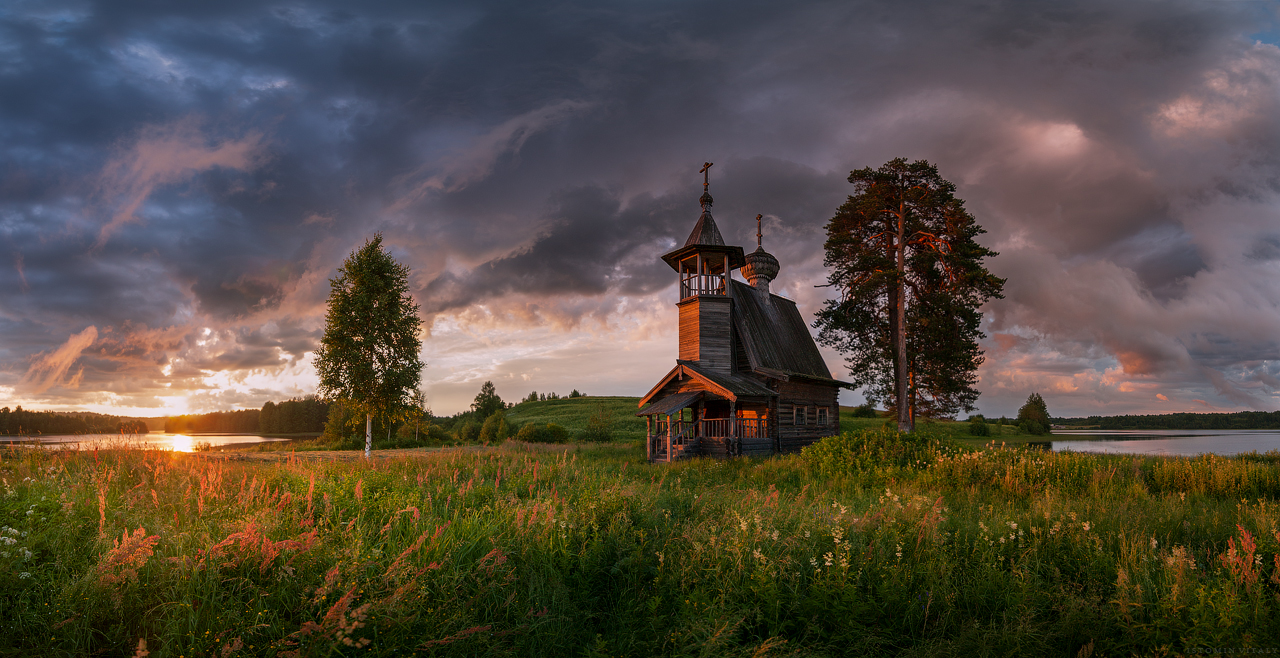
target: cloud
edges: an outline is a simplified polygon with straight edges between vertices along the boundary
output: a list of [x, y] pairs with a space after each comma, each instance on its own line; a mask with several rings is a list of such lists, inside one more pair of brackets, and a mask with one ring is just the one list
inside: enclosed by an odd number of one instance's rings
[[97, 193], [111, 209], [111, 218], [99, 231], [94, 247], [98, 249], [105, 245], [110, 236], [125, 224], [139, 221], [136, 213], [157, 186], [183, 182], [201, 172], [216, 168], [248, 170], [256, 166], [263, 157], [264, 139], [261, 133], [251, 132], [238, 139], [227, 139], [213, 144], [201, 130], [200, 121], [191, 117], [186, 117], [166, 124], [145, 126], [133, 142], [105, 165], [99, 177]]
[[89, 326], [80, 332], [70, 336], [65, 343], [49, 354], [43, 355], [28, 369], [23, 379], [32, 394], [39, 394], [62, 382], [70, 388], [76, 388], [83, 374], [83, 369], [67, 382], [63, 378], [85, 349], [91, 346], [98, 339], [98, 329], [94, 326]]
[[[529, 111], [505, 121], [474, 140], [466, 147], [454, 151], [394, 181], [396, 185], [411, 187], [389, 208], [393, 212], [402, 210], [431, 192], [457, 192], [489, 175], [500, 158], [509, 154], [517, 154], [531, 136], [573, 116], [583, 113], [592, 107], [593, 103], [571, 100], [562, 100]], [[436, 172], [423, 179], [423, 175], [432, 169]]]

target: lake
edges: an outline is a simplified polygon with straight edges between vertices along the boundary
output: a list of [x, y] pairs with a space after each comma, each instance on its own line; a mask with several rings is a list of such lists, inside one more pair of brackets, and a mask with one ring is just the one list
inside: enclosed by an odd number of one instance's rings
[[1192, 456], [1209, 453], [1226, 456], [1249, 452], [1265, 453], [1269, 451], [1280, 451], [1280, 431], [1274, 430], [1054, 430], [1049, 444], [1052, 450], [1058, 451], [1177, 456]]
[[285, 441], [289, 439], [269, 438], [253, 435], [227, 434], [206, 434], [190, 435], [153, 432], [144, 435], [140, 434], [126, 435], [110, 434], [60, 435], [46, 435], [31, 437], [0, 437], [0, 445], [13, 444], [35, 444], [53, 449], [77, 449], [86, 450], [98, 448], [135, 448], [184, 452], [194, 452], [197, 446], [207, 443], [211, 446], [279, 441]]

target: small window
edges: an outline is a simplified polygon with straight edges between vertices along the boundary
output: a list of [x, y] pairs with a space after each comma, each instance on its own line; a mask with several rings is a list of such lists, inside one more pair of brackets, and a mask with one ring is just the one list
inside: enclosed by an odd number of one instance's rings
[[828, 407], [817, 407], [817, 424], [824, 426], [829, 424], [829, 414]]
[[807, 414], [807, 407], [797, 405], [795, 408], [795, 424], [800, 425], [804, 425], [808, 423]]

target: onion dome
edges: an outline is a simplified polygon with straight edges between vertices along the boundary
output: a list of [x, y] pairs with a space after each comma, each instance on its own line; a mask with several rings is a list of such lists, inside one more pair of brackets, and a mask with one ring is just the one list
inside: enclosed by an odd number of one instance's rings
[[760, 291], [769, 292], [770, 282], [775, 279], [780, 270], [780, 263], [774, 256], [763, 250], [762, 243], [762, 236], [760, 225], [763, 215], [757, 215], [758, 228], [757, 233], [758, 245], [756, 250], [745, 255], [746, 264], [739, 270], [750, 285]]

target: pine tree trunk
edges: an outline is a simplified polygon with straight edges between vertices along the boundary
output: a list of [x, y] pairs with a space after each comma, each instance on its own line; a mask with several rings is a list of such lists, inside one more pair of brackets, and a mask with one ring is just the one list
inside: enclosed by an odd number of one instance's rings
[[896, 283], [895, 305], [896, 325], [893, 329], [896, 355], [896, 406], [898, 418], [898, 428], [900, 432], [912, 432], [914, 428], [909, 390], [906, 343], [905, 298], [905, 205], [900, 202], [897, 219], [896, 267], [898, 275]]
[[372, 415], [370, 413], [366, 415], [366, 433], [365, 456], [367, 460], [371, 457], [372, 433]]

